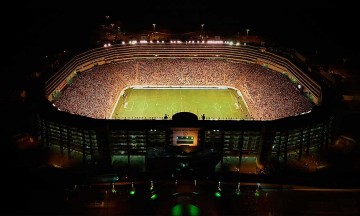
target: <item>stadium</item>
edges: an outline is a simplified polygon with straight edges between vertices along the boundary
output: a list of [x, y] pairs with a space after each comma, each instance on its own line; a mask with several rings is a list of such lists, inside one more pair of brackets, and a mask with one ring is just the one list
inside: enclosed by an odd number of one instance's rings
[[257, 173], [283, 168], [293, 161], [298, 161], [306, 157], [320, 158], [335, 138], [336, 126], [334, 114], [328, 106], [326, 93], [320, 79], [302, 62], [295, 57], [271, 48], [232, 41], [213, 40], [201, 41], [186, 41], [172, 40], [160, 41], [134, 40], [92, 49], [75, 56], [47, 81], [45, 87], [46, 100], [39, 114], [38, 122], [40, 142], [43, 146], [84, 164], [99, 165], [107, 167], [121, 167], [141, 171], [171, 172], [185, 170], [204, 172], [220, 170], [241, 171], [243, 164], [253, 158], [253, 163]]

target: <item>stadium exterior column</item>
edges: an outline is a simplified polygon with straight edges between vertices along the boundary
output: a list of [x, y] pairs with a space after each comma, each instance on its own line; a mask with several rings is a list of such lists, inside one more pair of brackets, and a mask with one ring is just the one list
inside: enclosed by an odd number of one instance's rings
[[287, 129], [286, 134], [284, 149], [284, 166], [286, 167], [288, 163], [288, 160], [287, 162], [288, 158], [287, 156], [288, 154], [288, 142], [289, 132]]
[[109, 124], [108, 122], [104, 122], [105, 125], [101, 124], [96, 132], [97, 141], [98, 145], [99, 159], [99, 164], [105, 167], [109, 167], [111, 164], [110, 140], [109, 128]]
[[60, 150], [62, 156], [64, 154], [64, 150], [63, 135], [62, 129], [62, 125], [60, 122], [59, 126], [60, 140]]
[[275, 137], [275, 131], [273, 128], [267, 127], [265, 122], [263, 122], [261, 127], [261, 131], [259, 147], [259, 151], [257, 159], [257, 163], [262, 167], [266, 166], [268, 162], [270, 160], [272, 149], [273, 141]]
[[67, 123], [66, 128], [66, 133], [67, 135], [66, 144], [68, 156], [69, 159], [71, 159], [71, 151], [70, 144], [69, 139], [70, 141], [69, 132], [69, 126]]
[[94, 153], [93, 144], [92, 135], [90, 131], [89, 132], [89, 138], [90, 146], [90, 150], [91, 164], [94, 164]]
[[331, 140], [334, 140], [333, 129], [330, 125], [333, 125], [332, 119], [328, 120], [330, 121], [326, 121], [325, 125], [326, 129], [325, 140], [325, 145], [323, 149], [320, 150], [324, 151], [322, 152], [327, 151], [329, 144], [331, 144]]
[[300, 138], [301, 136], [299, 148], [298, 159], [297, 157], [298, 161], [300, 161], [302, 156], [303, 150], [303, 137], [304, 129], [302, 126], [300, 133]]
[[224, 142], [225, 135], [225, 131], [223, 130], [221, 130], [221, 151], [220, 149], [221, 153], [221, 168], [223, 168], [223, 164], [224, 150], [224, 144], [225, 140]]
[[86, 158], [87, 154], [86, 149], [85, 134], [85, 131], [87, 130], [82, 129], [82, 150], [83, 156], [82, 161], [83, 159], [83, 164], [87, 163], [86, 162]]
[[241, 130], [241, 137], [239, 145], [239, 172], [241, 172], [242, 159], [243, 153], [243, 149], [244, 137], [243, 139], [244, 135], [244, 130]]

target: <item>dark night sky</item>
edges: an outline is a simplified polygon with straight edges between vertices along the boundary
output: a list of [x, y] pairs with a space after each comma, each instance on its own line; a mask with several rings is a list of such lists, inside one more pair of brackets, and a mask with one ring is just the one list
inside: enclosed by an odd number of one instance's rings
[[250, 34], [255, 34], [275, 37], [286, 45], [297, 48], [318, 49], [327, 46], [335, 45], [348, 56], [354, 54], [353, 47], [359, 48], [356, 42], [360, 36], [357, 32], [357, 16], [358, 12], [349, 5], [344, 6], [325, 0], [311, 2], [312, 1], [292, 1], [288, 3], [280, 3], [265, 1], [257, 1], [253, 3], [232, 3], [226, 4], [219, 1], [218, 6], [209, 6], [209, 2], [199, 3], [187, 3], [182, 1], [168, 4], [146, 3], [143, 7], [141, 2], [128, 3], [112, 5], [103, 3], [100, 8], [94, 7], [85, 10], [79, 7], [68, 7], [59, 7], [54, 3], [42, 6], [25, 3], [22, 8], [10, 9], [15, 13], [7, 13], [3, 18], [6, 27], [9, 31], [8, 40], [14, 46], [20, 46], [21, 51], [28, 48], [40, 53], [45, 53], [53, 50], [62, 49], [72, 46], [82, 46], [91, 40], [90, 34], [107, 15], [114, 19], [122, 20], [124, 31], [132, 31], [146, 29], [151, 31], [153, 22], [158, 29], [164, 28], [180, 32], [199, 30], [201, 22], [205, 24], [204, 29], [210, 31], [244, 33], [246, 28], [250, 28]]
[[158, 29], [165, 28], [175, 31], [190, 31], [199, 30], [201, 22], [205, 24], [204, 29], [211, 31], [244, 32], [246, 28], [250, 28], [250, 34], [268, 35], [273, 36], [290, 45], [297, 44], [312, 45], [319, 44], [343, 43], [344, 49], [350, 49], [355, 43], [359, 35], [357, 31], [357, 16], [358, 12], [349, 5], [344, 6], [323, 0], [312, 3], [305, 1], [291, 1], [291, 3], [277, 3], [272, 4], [259, 1], [252, 3], [230, 3], [226, 5], [221, 2], [217, 3], [222, 6], [208, 6], [209, 3], [191, 3], [187, 4], [182, 2], [161, 5], [148, 3], [142, 7], [137, 7], [143, 3], [134, 2], [134, 6], [129, 3], [123, 5], [119, 4], [115, 6], [103, 7], [98, 8], [94, 7], [85, 10], [78, 7], [68, 9], [54, 5], [40, 7], [27, 3], [22, 8], [12, 9], [13, 13], [3, 14], [3, 21], [9, 32], [9, 40], [16, 39], [12, 44], [23, 44], [28, 47], [33, 47], [45, 52], [50, 49], [64, 48], [70, 44], [82, 44], [90, 39], [89, 35], [108, 14], [113, 19], [121, 20], [125, 30], [129, 31], [146, 29], [151, 31], [152, 23], [156, 23]]
[[94, 43], [93, 36], [94, 31], [104, 19], [108, 14], [112, 20], [121, 20], [123, 26], [121, 30], [130, 32], [153, 29], [152, 23], [156, 23], [156, 29], [168, 29], [175, 32], [186, 32], [200, 30], [203, 22], [205, 30], [216, 32], [225, 32], [245, 34], [245, 29], [250, 29], [249, 34], [267, 36], [281, 42], [284, 46], [296, 49], [305, 54], [316, 52], [340, 62], [344, 56], [354, 61], [360, 60], [358, 39], [360, 35], [357, 31], [358, 21], [357, 17], [358, 13], [353, 5], [338, 3], [329, 0], [307, 1], [290, 1], [284, 4], [277, 1], [258, 1], [251, 3], [239, 1], [227, 3], [219, 1], [216, 5], [208, 2], [188, 2], [180, 1], [163, 4], [152, 2], [143, 3], [139, 2], [133, 2], [112, 4], [103, 2], [95, 4], [88, 2], [86, 8], [70, 4], [66, 6], [67, 1], [42, 3], [25, 2], [16, 7], [6, 10], [7, 13], [2, 13], [2, 33], [3, 49], [7, 54], [3, 65], [9, 77], [16, 80], [19, 74], [27, 74], [38, 69], [45, 56], [64, 50], [81, 48]]

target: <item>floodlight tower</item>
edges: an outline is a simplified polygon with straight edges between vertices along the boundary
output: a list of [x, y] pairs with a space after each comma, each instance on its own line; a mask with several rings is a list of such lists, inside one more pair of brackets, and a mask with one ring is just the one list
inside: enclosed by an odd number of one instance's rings
[[155, 28], [156, 24], [152, 24], [153, 26], [154, 31], [155, 33]]
[[249, 33], [250, 29], [246, 29], [247, 37], [248, 35], [248, 31]]

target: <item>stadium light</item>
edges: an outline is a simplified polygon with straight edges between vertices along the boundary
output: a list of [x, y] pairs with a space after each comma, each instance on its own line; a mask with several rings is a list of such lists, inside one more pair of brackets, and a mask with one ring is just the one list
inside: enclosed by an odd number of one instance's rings
[[135, 189], [134, 184], [132, 181], [131, 186], [130, 195], [135, 195]]
[[152, 24], [153, 26], [154, 31], [155, 33], [155, 28], [156, 24]]
[[221, 196], [221, 191], [222, 191], [221, 187], [221, 183], [219, 180], [217, 190], [215, 193], [215, 197], [220, 198]]
[[154, 185], [152, 180], [150, 183], [150, 190], [153, 190], [154, 189]]
[[240, 194], [241, 196], [240, 183], [241, 182], [238, 182], [236, 190], [235, 189], [235, 194], [239, 196]]
[[154, 189], [154, 185], [152, 180], [150, 183], [150, 198], [151, 200], [155, 200], [157, 197], [158, 196]]
[[255, 195], [257, 197], [261, 196], [260, 195], [260, 191], [261, 190], [257, 189], [256, 188], [254, 196]]
[[248, 35], [248, 31], [249, 33], [250, 29], [246, 29], [247, 37]]
[[112, 183], [112, 191], [111, 189], [112, 193], [116, 193], [118, 191], [115, 189], [115, 185], [116, 184]]
[[257, 189], [255, 191], [255, 196], [258, 197], [260, 196], [260, 183], [257, 183]]
[[202, 30], [203, 31], [204, 24], [201, 24]]

